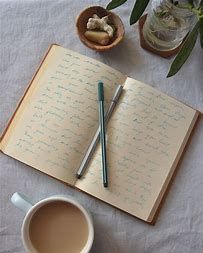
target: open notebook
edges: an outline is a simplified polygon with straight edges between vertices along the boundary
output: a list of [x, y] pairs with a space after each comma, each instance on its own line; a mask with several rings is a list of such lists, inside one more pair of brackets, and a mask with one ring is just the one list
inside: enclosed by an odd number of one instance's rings
[[[106, 202], [147, 222], [152, 222], [182, 153], [198, 117], [199, 112], [184, 104], [143, 83], [128, 77], [110, 67], [90, 58], [56, 45], [52, 45], [49, 49], [38, 70], [34, 76], [8, 125], [1, 138], [0, 148], [2, 152], [39, 170]], [[88, 147], [98, 127], [97, 83], [100, 79], [104, 82], [106, 103], [106, 110], [118, 84], [124, 84], [123, 92], [108, 124], [107, 131], [107, 149], [109, 188], [104, 188], [102, 182], [100, 146], [98, 146], [82, 179], [76, 179], [76, 173]]]

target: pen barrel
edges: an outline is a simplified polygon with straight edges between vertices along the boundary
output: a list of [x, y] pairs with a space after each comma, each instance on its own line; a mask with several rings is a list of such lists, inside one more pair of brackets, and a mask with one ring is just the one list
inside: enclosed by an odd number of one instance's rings
[[100, 81], [98, 84], [98, 99], [99, 101], [103, 101], [104, 99], [104, 93], [103, 86], [103, 82]]
[[[96, 148], [98, 141], [99, 143], [100, 133], [100, 126], [97, 130], [91, 143], [87, 150], [85, 155], [76, 174], [77, 178], [81, 178], [81, 177], [83, 174]], [[113, 111], [120, 96], [122, 92], [123, 88], [123, 86], [119, 84], [114, 94], [112, 100], [111, 98], [111, 103], [105, 115], [105, 125], [106, 125], [110, 118]]]
[[101, 145], [102, 157], [103, 179], [103, 183], [106, 188], [108, 186], [107, 177], [107, 167], [106, 150], [106, 145], [105, 130], [104, 113], [104, 105], [103, 101], [99, 101], [99, 111], [100, 127], [100, 137]]

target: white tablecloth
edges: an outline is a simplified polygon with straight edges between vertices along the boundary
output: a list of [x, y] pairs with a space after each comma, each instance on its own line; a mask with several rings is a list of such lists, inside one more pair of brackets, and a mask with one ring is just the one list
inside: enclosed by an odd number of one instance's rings
[[[143, 50], [139, 45], [139, 39], [137, 25], [129, 27], [129, 12], [134, 1], [130, 1], [115, 11], [121, 16], [126, 28], [125, 40], [116, 48], [109, 52], [99, 53], [92, 51], [84, 46], [78, 39], [75, 27], [75, 20], [80, 11], [88, 5], [101, 5], [105, 6], [108, 1], [80, 1], [60, 0], [56, 1], [46, 0], [0, 0], [0, 60], [1, 65], [0, 88], [0, 131], [2, 132], [17, 103], [38, 65], [43, 55], [51, 43], [56, 43], [101, 61], [140, 81], [146, 82], [172, 96], [198, 109], [203, 112], [203, 52], [198, 41], [190, 58], [178, 74], [174, 77], [166, 79], [167, 73], [171, 59], [163, 59]], [[182, 162], [159, 216], [155, 226], [151, 226], [133, 217], [73, 189], [48, 176], [0, 153], [0, 253], [7, 253], [24, 252], [21, 240], [20, 230], [24, 214], [10, 203], [10, 198], [13, 192], [18, 191], [27, 195], [34, 201], [55, 194], [68, 194], [74, 197], [90, 211], [93, 217], [95, 229], [95, 239], [92, 252], [101, 253], [141, 253], [145, 252], [154, 253], [169, 252], [198, 253], [203, 252], [203, 133], [203, 124], [201, 120]]]

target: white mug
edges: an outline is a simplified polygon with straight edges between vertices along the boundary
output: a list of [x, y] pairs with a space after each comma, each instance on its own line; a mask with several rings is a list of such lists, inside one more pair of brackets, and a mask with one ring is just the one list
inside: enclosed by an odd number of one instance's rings
[[29, 225], [32, 218], [34, 214], [39, 208], [48, 203], [55, 201], [64, 201], [69, 203], [73, 205], [79, 209], [84, 215], [88, 226], [88, 238], [86, 243], [84, 247], [80, 253], [86, 253], [90, 252], [92, 245], [94, 237], [94, 229], [92, 220], [90, 214], [85, 210], [83, 206], [69, 196], [61, 195], [57, 195], [46, 198], [34, 204], [23, 195], [16, 192], [16, 193], [13, 194], [11, 198], [11, 202], [17, 207], [26, 213], [25, 217], [22, 224], [21, 233], [23, 244], [27, 252], [32, 253], [37, 253], [37, 252], [32, 244], [30, 239], [29, 236]]

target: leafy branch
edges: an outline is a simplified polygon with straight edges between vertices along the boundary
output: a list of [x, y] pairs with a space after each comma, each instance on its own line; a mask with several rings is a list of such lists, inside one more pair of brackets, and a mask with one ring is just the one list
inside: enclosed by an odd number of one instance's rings
[[[192, 51], [195, 45], [199, 33], [200, 39], [200, 44], [202, 49], [203, 47], [203, 0], [199, 1], [199, 5], [197, 6], [194, 4], [195, 0], [188, 0], [188, 4], [182, 6], [176, 1], [171, 0], [172, 3], [178, 7], [191, 10], [192, 12], [196, 14], [197, 18], [197, 22], [188, 34], [179, 52], [172, 63], [168, 74], [167, 77], [170, 77], [176, 74], [180, 69], [188, 58]], [[132, 25], [136, 23], [142, 15], [148, 5], [150, 0], [136, 0], [130, 15], [130, 25]], [[113, 0], [105, 7], [109, 10], [116, 8], [128, 1], [126, 0]]]
[[170, 68], [169, 72], [167, 76], [168, 77], [172, 76], [177, 73], [182, 66], [185, 62], [189, 56], [192, 50], [195, 45], [197, 39], [199, 26], [199, 21], [198, 21], [192, 30], [188, 35], [182, 47], [177, 55], [174, 60]]

